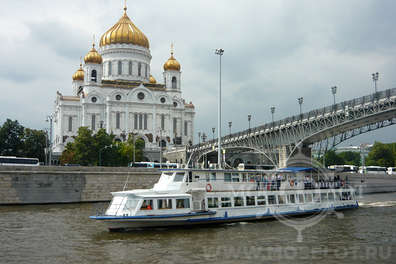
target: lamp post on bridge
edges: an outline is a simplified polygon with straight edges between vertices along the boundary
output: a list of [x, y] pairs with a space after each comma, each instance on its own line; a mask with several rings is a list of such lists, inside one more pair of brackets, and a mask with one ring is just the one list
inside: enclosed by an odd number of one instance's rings
[[201, 132], [198, 132], [199, 145], [200, 147], [201, 134]]
[[270, 109], [272, 117], [272, 123], [274, 123], [274, 118], [275, 108], [273, 105]]
[[202, 138], [204, 144], [206, 142], [207, 136], [205, 133], [205, 132], [202, 133]]
[[230, 121], [228, 122], [229, 128], [229, 135], [231, 135], [231, 133], [232, 121]]
[[374, 84], [375, 93], [377, 93], [377, 82], [379, 77], [379, 73], [377, 71], [376, 73], [372, 73], [372, 77]]
[[248, 117], [249, 129], [249, 133], [250, 131], [250, 123], [252, 115], [249, 114]]
[[215, 54], [218, 55], [219, 55], [219, 89], [218, 108], [218, 165], [220, 169], [222, 164], [221, 159], [221, 58], [224, 52], [224, 49], [219, 48], [221, 49], [216, 49]]
[[213, 141], [214, 141], [215, 127], [212, 127]]
[[337, 86], [333, 86], [332, 88], [331, 86], [331, 91], [333, 95], [333, 103], [335, 106], [336, 102], [335, 97], [337, 90]]
[[303, 97], [300, 97], [297, 99], [299, 104], [300, 110], [300, 117], [302, 115], [302, 111]]

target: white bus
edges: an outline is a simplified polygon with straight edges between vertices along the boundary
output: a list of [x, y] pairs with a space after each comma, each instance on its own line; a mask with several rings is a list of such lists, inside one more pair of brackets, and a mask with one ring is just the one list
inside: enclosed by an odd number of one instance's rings
[[357, 166], [351, 165], [332, 165], [328, 167], [329, 170], [333, 170], [337, 172], [344, 172], [353, 173], [357, 173], [359, 168]]
[[152, 168], [165, 168], [163, 169], [170, 168], [178, 168], [178, 164], [176, 163], [172, 163], [164, 162], [161, 164], [158, 162], [136, 162], [134, 163], [132, 162], [127, 166], [131, 167], [135, 167]]
[[390, 175], [396, 175], [396, 167], [388, 167], [387, 170], [387, 174]]
[[362, 166], [364, 167], [359, 167], [359, 173], [363, 173], [376, 174], [381, 174], [385, 175], [387, 169], [385, 167], [375, 166]]
[[27, 158], [11, 156], [0, 156], [0, 166], [39, 166], [39, 159], [35, 158]]

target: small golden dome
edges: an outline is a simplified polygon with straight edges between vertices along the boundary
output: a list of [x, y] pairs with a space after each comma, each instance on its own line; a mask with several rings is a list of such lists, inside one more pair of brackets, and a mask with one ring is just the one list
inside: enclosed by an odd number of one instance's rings
[[124, 6], [124, 13], [120, 20], [112, 27], [108, 31], [102, 35], [100, 42], [101, 47], [106, 45], [115, 44], [132, 44], [144, 47], [149, 49], [149, 42], [147, 38], [132, 22], [126, 13], [127, 8]]
[[173, 50], [171, 53], [171, 57], [166, 61], [163, 67], [165, 71], [170, 70], [180, 71], [181, 67], [179, 62], [173, 57]]
[[150, 74], [149, 83], [154, 84], [156, 84], [156, 79], [151, 75]]
[[84, 79], [84, 72], [82, 68], [82, 64], [80, 64], [80, 68], [74, 73], [72, 77], [73, 81], [83, 81]]
[[95, 44], [94, 43], [92, 48], [84, 58], [84, 62], [87, 63], [92, 63], [101, 64], [102, 62], [102, 57], [97, 51], [95, 48]]

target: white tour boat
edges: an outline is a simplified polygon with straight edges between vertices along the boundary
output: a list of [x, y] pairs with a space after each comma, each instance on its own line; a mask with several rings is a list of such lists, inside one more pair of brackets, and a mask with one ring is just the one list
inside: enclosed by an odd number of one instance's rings
[[104, 214], [98, 214], [89, 218], [104, 221], [110, 230], [118, 230], [151, 227], [176, 226], [245, 221], [276, 217], [278, 215], [289, 216], [318, 213], [327, 210], [339, 210], [357, 208], [359, 204], [356, 200], [354, 190], [346, 185], [344, 181], [337, 178], [322, 180], [315, 179], [314, 174], [296, 170], [292, 172], [277, 170], [272, 171], [262, 170], [224, 170], [202, 169], [167, 169], [162, 171], [159, 181], [150, 189], [143, 189], [116, 192], [112, 193], [113, 199]]

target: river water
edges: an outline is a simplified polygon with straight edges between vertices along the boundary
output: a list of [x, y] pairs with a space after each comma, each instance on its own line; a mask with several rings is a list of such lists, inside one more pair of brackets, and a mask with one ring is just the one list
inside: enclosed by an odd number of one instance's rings
[[[270, 220], [188, 228], [178, 228], [147, 230], [119, 233], [108, 232], [104, 224], [88, 219], [97, 207], [106, 204], [84, 204], [17, 206], [0, 206], [0, 263], [217, 263], [322, 263], [396, 263], [396, 193], [383, 194], [367, 195], [360, 198], [361, 207], [356, 210], [345, 211], [340, 214], [330, 214], [311, 222], [312, 218], [294, 218], [288, 221]], [[298, 237], [297, 228], [305, 228]]]

